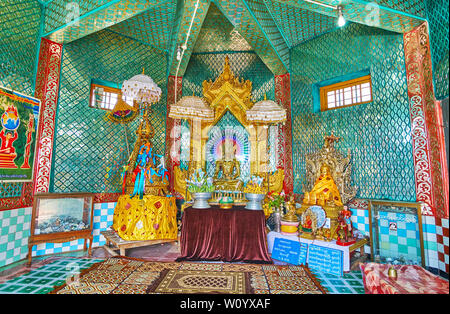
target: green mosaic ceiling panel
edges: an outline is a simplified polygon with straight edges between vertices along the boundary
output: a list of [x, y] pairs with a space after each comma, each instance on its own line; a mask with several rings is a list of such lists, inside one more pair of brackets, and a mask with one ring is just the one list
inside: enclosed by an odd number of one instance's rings
[[54, 0], [48, 3], [46, 8], [45, 25], [44, 32], [50, 32], [61, 26], [65, 25], [69, 21], [74, 18], [74, 14], [79, 13], [80, 16], [86, 14], [91, 11], [96, 9], [111, 2], [110, 0], [80, 0], [76, 1], [72, 0]]
[[433, 78], [435, 90], [435, 95], [437, 99], [441, 100], [449, 96], [449, 15], [449, 0], [426, 0], [430, 37], [430, 43], [432, 56], [433, 72]]
[[273, 17], [286, 39], [289, 47], [293, 47], [302, 42], [336, 28], [336, 18], [324, 15], [282, 3], [270, 0], [264, 0], [264, 1]]
[[40, 20], [40, 9], [38, 3], [33, 1], [2, 0], [0, 3], [0, 85], [30, 95], [34, 93], [33, 87], [35, 67]]
[[[186, 49], [184, 52], [182, 60], [178, 61], [176, 57], [172, 57], [170, 68], [170, 74], [173, 75], [183, 76], [190, 59], [193, 50], [210, 5], [210, 0], [200, 0], [196, 11], [195, 8], [198, 1], [192, 0], [185, 1], [178, 33], [176, 39], [176, 44], [172, 45], [176, 55], [176, 46], [183, 46], [186, 42]], [[190, 28], [190, 33], [187, 41], [186, 40]]]
[[73, 10], [72, 6], [70, 10], [64, 10], [58, 13], [59, 15], [64, 16], [65, 23], [57, 29], [45, 33], [46, 38], [59, 43], [68, 43], [103, 29], [131, 18], [153, 7], [159, 6], [169, 0], [114, 0], [107, 3], [92, 10], [76, 19], [76, 14]]
[[[347, 21], [373, 26], [387, 30], [402, 33], [408, 32], [421, 24], [425, 19], [420, 16], [413, 15], [407, 12], [403, 12], [394, 8], [384, 7], [380, 5], [376, 5], [376, 2], [372, 2], [356, 0], [321, 0], [322, 3], [336, 6], [340, 4], [343, 6], [343, 14]], [[304, 9], [332, 17], [337, 17], [337, 12], [332, 8], [322, 6], [312, 3], [300, 0], [271, 0], [278, 2]], [[417, 6], [408, 4], [404, 5], [406, 1], [394, 1], [387, 0], [382, 3], [389, 3], [395, 7], [394, 3], [401, 4], [396, 7], [411, 8], [416, 8]], [[419, 0], [412, 0], [407, 3], [415, 3]]]
[[230, 67], [236, 76], [242, 79], [252, 81], [252, 101], [255, 102], [264, 99], [264, 94], [266, 94], [268, 99], [275, 99], [274, 78], [272, 73], [254, 52], [247, 52], [227, 53], [222, 53], [194, 54], [193, 53], [183, 79], [183, 95], [190, 95], [194, 94], [199, 96], [203, 94], [203, 88], [202, 84], [204, 80], [215, 80], [222, 72], [224, 64], [225, 56], [229, 56], [229, 60]]
[[148, 10], [141, 14], [110, 27], [109, 29], [118, 33], [138, 40], [166, 51], [168, 48], [172, 26], [175, 17], [176, 9], [176, 3], [171, 1]]
[[250, 9], [252, 13], [256, 18], [258, 23], [261, 27], [264, 33], [271, 43], [276, 51], [279, 57], [287, 68], [289, 68], [289, 49], [284, 39], [271, 15], [263, 1], [257, 0], [243, 0], [243, 2], [247, 4]]
[[216, 0], [215, 2], [219, 9], [233, 25], [242, 36], [250, 44], [261, 59], [272, 72], [274, 75], [280, 75], [287, 72], [288, 65], [283, 60], [284, 52], [279, 53], [275, 48], [277, 43], [271, 44], [265, 33], [258, 23], [253, 14], [242, 0], [227, 0], [229, 1]]
[[[104, 30], [66, 45], [64, 51], [61, 78], [61, 84], [55, 134], [54, 162], [53, 160], [51, 191], [56, 192], [79, 192], [83, 191], [98, 192], [116, 192], [120, 190], [119, 173], [118, 169], [126, 158], [125, 151], [126, 147], [124, 126], [112, 123], [104, 119], [106, 111], [89, 107], [89, 96], [91, 79], [97, 79], [120, 83], [141, 72], [144, 67], [146, 73], [163, 89], [163, 95], [159, 103], [152, 107], [151, 121], [155, 129], [155, 135], [153, 142], [156, 151], [164, 154], [165, 145], [166, 89], [166, 57], [157, 50], [131, 39], [120, 36], [112, 32]], [[136, 137], [135, 131], [139, 122], [137, 119], [128, 125], [127, 136], [132, 150]]]
[[206, 17], [196, 43], [193, 52], [201, 52], [226, 51], [247, 51], [252, 50], [252, 48], [220, 11], [214, 3], [211, 3]]
[[[350, 148], [353, 155], [353, 167], [352, 184], [358, 188], [357, 197], [365, 198], [415, 201], [414, 167], [412, 150], [411, 127], [402, 35], [352, 23], [344, 28], [324, 35], [293, 48], [291, 55], [292, 69], [292, 108], [294, 187], [295, 193], [302, 193], [305, 182], [305, 154], [318, 150], [323, 146], [323, 137], [332, 133], [343, 138], [336, 146], [339, 151], [345, 154]], [[312, 84], [357, 72], [369, 69], [372, 77], [373, 95], [374, 102], [367, 104], [316, 113], [313, 113]]]
[[[421, 0], [378, 0], [374, 1], [380, 6], [382, 6], [403, 12], [421, 17], [426, 17], [425, 1]], [[369, 1], [366, 2], [370, 3]]]

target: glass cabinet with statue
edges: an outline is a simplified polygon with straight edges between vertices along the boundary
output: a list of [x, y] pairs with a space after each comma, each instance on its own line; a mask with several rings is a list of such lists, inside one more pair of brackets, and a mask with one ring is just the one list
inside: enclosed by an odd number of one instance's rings
[[85, 239], [84, 249], [87, 250], [87, 240], [90, 239], [89, 255], [91, 254], [92, 240], [93, 204], [94, 198], [93, 194], [87, 193], [73, 193], [55, 194], [36, 194], [34, 198], [31, 225], [31, 234], [29, 238], [28, 249], [28, 263], [31, 264], [33, 246], [43, 243], [56, 243], [67, 242], [81, 238]]

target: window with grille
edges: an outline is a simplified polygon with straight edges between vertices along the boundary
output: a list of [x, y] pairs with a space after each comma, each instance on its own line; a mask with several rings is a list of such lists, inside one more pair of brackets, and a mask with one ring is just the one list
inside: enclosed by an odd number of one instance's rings
[[359, 77], [359, 78], [321, 87], [320, 88], [320, 95], [321, 111], [330, 110], [345, 107], [367, 103], [372, 101], [372, 88], [370, 75]]
[[[119, 97], [122, 97], [121, 91], [120, 89], [102, 85], [94, 83], [92, 83], [91, 86], [90, 103], [90, 107], [107, 110], [112, 110], [117, 103]], [[133, 99], [125, 96], [123, 99], [128, 105], [133, 106]]]

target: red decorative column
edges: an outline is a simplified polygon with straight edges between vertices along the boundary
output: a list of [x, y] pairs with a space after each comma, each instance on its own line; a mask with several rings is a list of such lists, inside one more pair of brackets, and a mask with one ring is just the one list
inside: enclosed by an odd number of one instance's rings
[[35, 97], [41, 100], [39, 127], [37, 137], [38, 141], [37, 145], [34, 172], [34, 193], [44, 193], [49, 191], [51, 167], [54, 137], [56, 111], [58, 103], [58, 98], [61, 64], [63, 46], [59, 44], [46, 39], [42, 37], [41, 42], [38, 67], [36, 81]]
[[443, 166], [447, 162], [442, 157], [442, 152], [445, 148], [443, 142], [439, 117], [433, 88], [431, 58], [428, 29], [427, 22], [404, 35], [404, 44], [408, 91], [408, 95], [410, 103], [410, 112], [412, 124], [413, 158], [414, 156], [417, 201], [426, 202], [422, 215], [441, 217], [448, 217], [448, 183]]
[[[166, 141], [165, 158], [167, 162], [166, 166], [170, 173], [170, 177], [173, 178], [173, 173], [173, 168], [180, 165], [180, 156], [181, 134], [181, 122], [179, 119], [175, 119], [169, 118], [170, 106], [175, 103], [175, 85], [176, 87], [177, 101], [181, 98], [182, 94], [182, 77], [177, 77], [175, 81], [175, 76], [168, 76], [167, 95], [167, 105], [166, 128]], [[173, 192], [173, 179], [172, 179], [170, 183], [170, 188]]]
[[288, 194], [293, 192], [293, 174], [292, 151], [292, 134], [291, 111], [290, 77], [289, 73], [286, 74], [275, 76], [275, 101], [285, 109], [287, 113], [287, 120], [284, 125], [279, 127], [277, 153], [277, 168], [283, 168], [285, 176], [284, 183], [284, 192]]

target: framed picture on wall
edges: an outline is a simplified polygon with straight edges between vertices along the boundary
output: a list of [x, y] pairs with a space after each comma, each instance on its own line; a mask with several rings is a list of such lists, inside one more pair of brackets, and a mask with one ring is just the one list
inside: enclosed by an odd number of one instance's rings
[[372, 260], [379, 263], [400, 264], [413, 264], [425, 266], [424, 244], [423, 237], [422, 214], [422, 203], [408, 202], [399, 202], [380, 200], [370, 200], [368, 205]]
[[90, 243], [88, 252], [90, 257], [93, 237], [92, 233], [93, 225], [93, 210], [94, 194], [88, 193], [64, 193], [60, 194], [54, 193], [47, 193], [45, 194], [36, 194], [34, 197], [30, 234], [28, 246], [28, 264], [31, 264], [33, 246], [43, 243], [56, 243], [69, 242], [77, 239], [84, 238], [84, 250], [87, 250], [87, 242], [89, 239]]
[[0, 181], [7, 182], [26, 182], [32, 181], [36, 146], [40, 107], [40, 100], [2, 87], [0, 87]]

